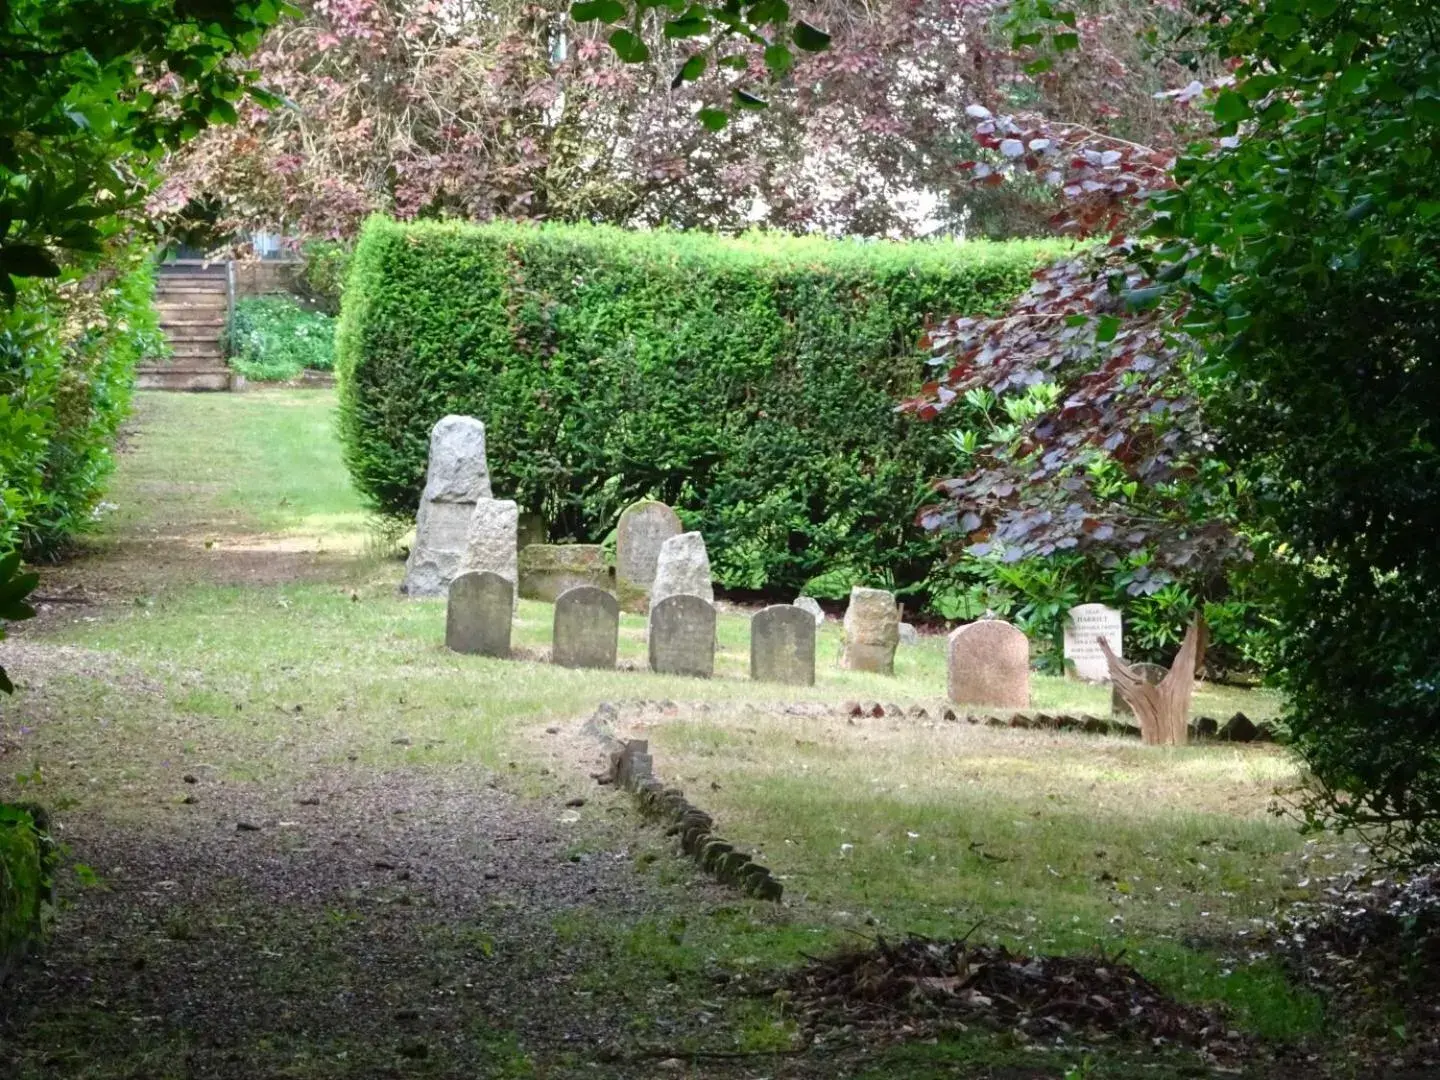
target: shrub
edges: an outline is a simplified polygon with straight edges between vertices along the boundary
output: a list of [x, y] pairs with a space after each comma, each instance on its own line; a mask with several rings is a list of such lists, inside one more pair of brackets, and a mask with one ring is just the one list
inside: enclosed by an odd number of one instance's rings
[[55, 853], [54, 845], [47, 834], [48, 822], [44, 811], [32, 806], [0, 803], [0, 983], [5, 977], [9, 965], [22, 956], [43, 934], [46, 907], [52, 900], [52, 879]]
[[314, 308], [334, 316], [339, 312], [345, 280], [353, 253], [353, 243], [339, 241], [313, 240], [305, 243], [301, 252], [304, 262], [299, 281], [301, 288]]
[[19, 548], [36, 557], [54, 555], [87, 526], [113, 464], [112, 449], [115, 433], [128, 408], [135, 364], [143, 356], [164, 348], [153, 306], [153, 269], [144, 253], [135, 248], [111, 255], [107, 268], [61, 281], [33, 280], [21, 284], [15, 306], [0, 310], [0, 554]]
[[267, 296], [242, 299], [237, 302], [229, 337], [230, 364], [240, 374], [253, 381], [286, 381], [297, 377], [305, 370], [330, 371], [334, 365], [334, 319], [322, 312], [307, 310], [294, 300], [286, 297]]
[[942, 427], [897, 414], [894, 404], [920, 384], [925, 367], [917, 343], [928, 316], [948, 311], [993, 312], [1024, 287], [1038, 262], [1056, 249], [1038, 244], [868, 243], [753, 236], [738, 239], [574, 226], [411, 224], [371, 219], [356, 249], [346, 289], [338, 339], [342, 439], [355, 484], [382, 511], [413, 514], [423, 485], [429, 428], [445, 413], [469, 413], [486, 421], [494, 489], [546, 517], [552, 537], [599, 541], [629, 502], [648, 496], [664, 499], [706, 535], [717, 581], [735, 589], [797, 589], [818, 575], [914, 582], [923, 578], [941, 547], [913, 522], [950, 449]]

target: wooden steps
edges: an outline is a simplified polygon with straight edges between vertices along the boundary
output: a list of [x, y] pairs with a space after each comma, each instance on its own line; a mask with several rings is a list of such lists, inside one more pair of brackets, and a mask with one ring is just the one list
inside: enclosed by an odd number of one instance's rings
[[157, 277], [154, 304], [171, 353], [168, 358], [143, 365], [137, 371], [137, 388], [185, 391], [227, 391], [235, 387], [237, 381], [225, 361], [223, 342], [229, 310], [229, 276], [226, 264], [207, 265], [190, 262], [179, 262], [162, 267]]

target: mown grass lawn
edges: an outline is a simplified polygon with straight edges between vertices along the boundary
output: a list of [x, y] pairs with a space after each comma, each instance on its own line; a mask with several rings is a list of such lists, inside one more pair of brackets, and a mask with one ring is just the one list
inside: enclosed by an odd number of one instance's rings
[[[240, 784], [276, 784], [320, 770], [419, 770], [436, 777], [482, 765], [525, 795], [595, 797], [585, 763], [547, 750], [547, 726], [568, 731], [600, 701], [672, 700], [674, 716], [622, 710], [622, 727], [650, 739], [659, 770], [716, 815], [728, 840], [759, 853], [787, 885], [787, 906], [778, 910], [737, 896], [726, 908], [616, 921], [580, 909], [553, 922], [555, 939], [581, 941], [603, 958], [587, 992], [614, 1002], [644, 1030], [657, 1011], [675, 1007], [670, 987], [703, 987], [716, 968], [753, 974], [862, 935], [974, 935], [1037, 951], [1119, 953], [1184, 999], [1226, 1003], [1237, 1026], [1278, 1041], [1315, 1038], [1323, 1020], [1317, 1000], [1293, 990], [1252, 942], [1267, 920], [1307, 893], [1313, 865], [1338, 866], [1355, 857], [1346, 844], [1308, 842], [1271, 810], [1275, 791], [1300, 779], [1284, 748], [1213, 745], [1160, 751], [1123, 740], [917, 721], [783, 713], [784, 703], [859, 700], [935, 705], [944, 695], [943, 640], [934, 635], [901, 650], [894, 679], [837, 670], [839, 627], [831, 621], [822, 635], [818, 686], [794, 690], [748, 682], [747, 615], [723, 614], [716, 679], [700, 682], [645, 673], [642, 619], [623, 620], [620, 672], [574, 672], [546, 665], [551, 607], [522, 601], [514, 641], [525, 658], [507, 662], [454, 655], [443, 649], [444, 603], [402, 599], [395, 590], [402, 570], [347, 482], [332, 433], [333, 394], [310, 390], [215, 396], [141, 395], [138, 418], [90, 564], [52, 574], [45, 587], [58, 591], [77, 581], [105, 602], [53, 611], [22, 639], [100, 656], [132, 675], [117, 680], [81, 668], [54, 672], [19, 753], [46, 773], [46, 797], [74, 812], [137, 820], [186, 794], [180, 776], [205, 768]], [[778, 1049], [794, 1032], [774, 1002], [738, 1002], [719, 1008], [715, 1034], [732, 1049]], [[1036, 675], [1035, 707], [1108, 713], [1108, 691]], [[1263, 693], [1205, 687], [1196, 711], [1271, 716], [1277, 703]], [[692, 873], [653, 837], [634, 860], [635, 874], [682, 886]], [[940, 1045], [877, 1061], [884, 1075], [920, 1075], [927, 1053], [941, 1070], [960, 1051]], [[969, 1045], [967, 1061], [1010, 1053], [1003, 1044]], [[582, 823], [623, 809], [614, 801], [576, 812]], [[576, 852], [611, 842], [605, 831], [575, 840]], [[1049, 1076], [1080, 1060], [1079, 1051], [1042, 1066]], [[1134, 1065], [1130, 1051], [1114, 1057], [1116, 1070]]]

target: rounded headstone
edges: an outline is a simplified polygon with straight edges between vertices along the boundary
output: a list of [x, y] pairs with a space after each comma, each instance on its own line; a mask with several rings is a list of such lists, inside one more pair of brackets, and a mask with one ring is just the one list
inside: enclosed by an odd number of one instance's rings
[[716, 613], [713, 605], [700, 597], [687, 594], [677, 594], [663, 599], [651, 607], [648, 619], [649, 668], [658, 674], [674, 674], [708, 678], [713, 676], [716, 633]]
[[752, 680], [802, 686], [813, 686], [815, 682], [816, 626], [813, 616], [799, 607], [790, 605], [774, 605], [761, 610], [751, 620], [750, 672]]
[[1021, 709], [1029, 707], [1029, 643], [1024, 632], [1002, 620], [984, 620], [960, 626], [948, 638], [948, 697], [958, 705]]
[[683, 527], [674, 510], [659, 501], [645, 500], [631, 505], [621, 514], [616, 532], [616, 582], [622, 606], [629, 610], [636, 607], [644, 611], [644, 600], [648, 597], [656, 574], [661, 547], [664, 541], [683, 532]]
[[619, 607], [616, 598], [605, 590], [589, 585], [579, 585], [566, 590], [554, 603], [552, 661], [557, 665], [572, 668], [592, 668], [613, 669], [616, 665], [619, 622]]
[[674, 595], [693, 595], [713, 604], [714, 594], [707, 548], [700, 532], [687, 532], [668, 538], [661, 546], [656, 572], [650, 594], [650, 604]]
[[895, 650], [899, 640], [899, 615], [894, 595], [887, 591], [856, 586], [852, 589], [849, 604], [844, 619], [844, 645], [840, 666], [850, 670], [893, 674]]
[[507, 658], [510, 654], [511, 627], [514, 602], [513, 582], [491, 572], [466, 572], [457, 576], [449, 587], [446, 620], [446, 646], [459, 653]]
[[913, 625], [907, 622], [900, 622], [898, 628], [898, 637], [899, 643], [909, 646], [918, 644], [919, 640], [919, 633]]

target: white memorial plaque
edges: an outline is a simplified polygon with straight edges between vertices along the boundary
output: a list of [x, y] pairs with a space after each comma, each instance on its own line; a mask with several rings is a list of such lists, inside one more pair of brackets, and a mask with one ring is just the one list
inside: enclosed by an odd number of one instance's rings
[[1067, 666], [1079, 677], [1088, 681], [1109, 683], [1110, 679], [1107, 663], [1099, 643], [1103, 637], [1118, 658], [1123, 657], [1122, 615], [1120, 611], [1097, 603], [1077, 606], [1069, 610], [1064, 629], [1063, 655]]

